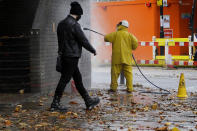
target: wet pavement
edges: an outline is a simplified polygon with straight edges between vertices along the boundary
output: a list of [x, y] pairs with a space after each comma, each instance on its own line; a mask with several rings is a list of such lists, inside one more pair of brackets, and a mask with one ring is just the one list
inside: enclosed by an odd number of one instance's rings
[[[65, 113], [53, 112], [49, 112], [49, 107], [52, 100], [52, 94], [45, 95], [45, 96], [29, 94], [10, 94], [10, 95], [6, 101], [6, 94], [1, 94], [0, 103], [0, 130], [9, 131], [7, 130], [16, 131], [23, 130], [32, 131], [36, 130], [41, 131], [45, 130], [46, 131], [51, 130], [55, 131], [80, 130], [106, 130], [110, 131], [112, 130], [141, 131], [170, 130], [176, 127], [182, 131], [193, 131], [197, 130], [197, 93], [188, 93], [188, 98], [180, 100], [176, 96], [176, 91], [171, 90], [172, 94], [168, 95], [164, 94], [155, 94], [161, 92], [158, 90], [154, 90], [139, 84], [134, 85], [135, 92], [131, 93], [127, 93], [124, 85], [119, 86], [117, 93], [110, 93], [105, 89], [100, 90], [98, 89], [89, 90], [90, 96], [99, 96], [101, 103], [96, 108], [91, 111], [86, 111], [84, 102], [80, 96], [76, 93], [65, 93], [62, 99], [62, 104], [68, 107], [69, 111]], [[10, 102], [13, 95], [16, 98], [14, 102]], [[157, 93], [142, 93], [144, 90]], [[98, 86], [107, 86], [101, 84]]]
[[[197, 88], [197, 68], [180, 68], [172, 70], [173, 69], [168, 69], [160, 67], [140, 67], [141, 70], [146, 77], [152, 82], [156, 85], [162, 88], [172, 90], [177, 90], [178, 88], [180, 76], [181, 73], [184, 73], [185, 82], [187, 90], [187, 91], [191, 92], [195, 92]], [[102, 67], [93, 67], [92, 70], [92, 88], [97, 88], [104, 89], [109, 88], [110, 81], [111, 75], [110, 77], [110, 72], [111, 70], [109, 66], [104, 66]], [[133, 67], [133, 83], [136, 84], [138, 83], [141, 84], [146, 87], [155, 88], [145, 80], [136, 67]], [[101, 85], [106, 85], [104, 86], [99, 86]]]

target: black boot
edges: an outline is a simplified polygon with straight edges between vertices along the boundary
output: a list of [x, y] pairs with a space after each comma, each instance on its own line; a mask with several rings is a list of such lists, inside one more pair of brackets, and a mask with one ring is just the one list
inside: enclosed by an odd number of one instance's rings
[[86, 105], [86, 109], [89, 110], [93, 109], [95, 106], [99, 104], [100, 100], [98, 97], [94, 98], [91, 98], [88, 93], [86, 93], [83, 98], [84, 98], [85, 103]]
[[50, 110], [53, 111], [67, 112], [67, 108], [61, 106], [60, 101], [60, 97], [56, 96], [54, 96], [53, 102], [52, 102]]

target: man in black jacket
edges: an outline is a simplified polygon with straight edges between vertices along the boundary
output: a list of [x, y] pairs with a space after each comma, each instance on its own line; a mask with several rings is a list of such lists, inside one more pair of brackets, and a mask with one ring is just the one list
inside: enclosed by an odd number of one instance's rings
[[91, 109], [99, 103], [100, 101], [98, 97], [94, 98], [91, 98], [88, 93], [86, 89], [85, 89], [82, 81], [82, 77], [78, 67], [78, 62], [82, 52], [82, 47], [89, 51], [95, 55], [96, 55], [96, 51], [90, 44], [83, 32], [80, 25], [77, 21], [80, 19], [82, 14], [83, 14], [83, 10], [78, 2], [72, 2], [71, 5], [70, 15], [69, 15], [63, 20], [58, 24], [57, 32], [58, 40], [58, 53], [62, 53], [62, 61], [63, 59], [62, 66], [63, 68], [61, 72], [61, 77], [57, 86], [51, 107], [51, 111], [58, 110], [60, 111], [64, 111], [68, 110], [60, 105], [60, 100], [62, 96], [64, 90], [67, 84], [71, 79], [71, 77], [73, 77], [77, 89], [80, 94], [84, 100], [86, 105], [86, 109]]

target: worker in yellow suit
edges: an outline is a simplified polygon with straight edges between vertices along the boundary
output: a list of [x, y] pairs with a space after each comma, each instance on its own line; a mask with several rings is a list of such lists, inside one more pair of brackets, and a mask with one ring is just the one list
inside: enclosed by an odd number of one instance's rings
[[118, 84], [117, 81], [119, 76], [122, 70], [124, 73], [124, 75], [126, 79], [126, 84], [128, 93], [133, 91], [133, 87], [132, 60], [132, 51], [136, 49], [138, 45], [138, 41], [135, 36], [128, 32], [129, 25], [128, 21], [124, 20], [117, 25], [117, 31], [106, 35], [105, 36], [104, 38], [105, 42], [109, 42], [112, 43], [112, 55], [111, 74], [111, 81], [110, 90], [108, 91], [115, 92], [117, 91]]

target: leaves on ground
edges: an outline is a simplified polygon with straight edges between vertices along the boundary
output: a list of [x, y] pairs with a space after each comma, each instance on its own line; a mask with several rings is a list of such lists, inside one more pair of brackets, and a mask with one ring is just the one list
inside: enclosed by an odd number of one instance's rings
[[[107, 91], [99, 91], [97, 92], [92, 92], [92, 95], [96, 94], [100, 97], [102, 97], [101, 104], [92, 110], [85, 110], [85, 106], [84, 102], [80, 97], [76, 98], [70, 99], [69, 95], [65, 94], [65, 97], [69, 98], [67, 106], [69, 106], [69, 112], [58, 112], [56, 111], [52, 112], [48, 110], [51, 100], [51, 96], [41, 97], [37, 100], [35, 106], [38, 106], [34, 109], [35, 108], [25, 109], [26, 105], [19, 104], [14, 107], [9, 115], [0, 115], [0, 131], [4, 128], [8, 129], [12, 129], [14, 127], [23, 130], [49, 130], [64, 131], [71, 130], [75, 131], [88, 129], [94, 129], [103, 128], [106, 130], [115, 128], [129, 131], [142, 130], [169, 131], [177, 131], [173, 126], [184, 128], [184, 125], [188, 124], [187, 120], [182, 119], [179, 123], [171, 121], [169, 120], [176, 115], [181, 117], [184, 112], [190, 113], [189, 115], [195, 118], [197, 111], [195, 107], [197, 103], [190, 103], [186, 101], [181, 101], [176, 99], [176, 93], [168, 96], [164, 95], [160, 95], [150, 96], [153, 94], [138, 94], [138, 92], [133, 93], [132, 95], [124, 93], [121, 94], [117, 93], [108, 94]], [[194, 120], [192, 124], [195, 124], [193, 128], [197, 129], [196, 120]], [[193, 93], [192, 96], [196, 96]], [[143, 124], [146, 123], [146, 125]]]

